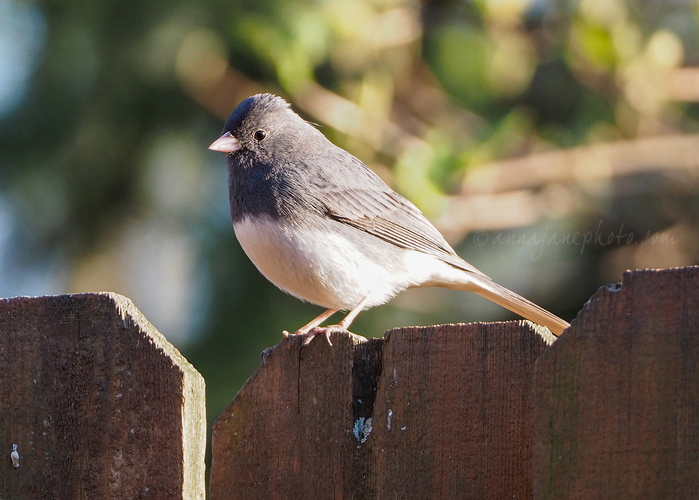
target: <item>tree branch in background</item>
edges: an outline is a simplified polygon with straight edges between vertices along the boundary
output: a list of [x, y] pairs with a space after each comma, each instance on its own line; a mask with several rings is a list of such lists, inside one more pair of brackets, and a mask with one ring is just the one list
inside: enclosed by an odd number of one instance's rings
[[690, 178], [699, 178], [699, 135], [668, 135], [553, 151], [484, 165], [470, 171], [465, 177], [460, 194], [449, 198], [448, 207], [436, 224], [453, 242], [473, 230], [512, 228], [528, 226], [543, 218], [559, 218], [591, 208], [597, 198], [595, 194], [621, 177], [656, 172], [686, 174]]
[[603, 181], [626, 175], [662, 170], [673, 170], [696, 171], [699, 167], [699, 135], [667, 135], [573, 148], [565, 150], [554, 151], [488, 164], [471, 170], [466, 176], [462, 184], [462, 195], [498, 193], [528, 189], [540, 188], [553, 183], [582, 184], [588, 182]]

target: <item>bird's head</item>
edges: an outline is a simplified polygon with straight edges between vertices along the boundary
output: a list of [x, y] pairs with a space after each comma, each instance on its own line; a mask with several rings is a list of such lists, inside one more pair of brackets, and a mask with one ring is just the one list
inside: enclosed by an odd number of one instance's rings
[[209, 149], [234, 155], [240, 151], [245, 151], [266, 156], [298, 147], [300, 134], [308, 133], [308, 129], [316, 130], [290, 109], [290, 105], [283, 98], [269, 94], [257, 94], [242, 101], [231, 114], [224, 127], [222, 135], [210, 145]]

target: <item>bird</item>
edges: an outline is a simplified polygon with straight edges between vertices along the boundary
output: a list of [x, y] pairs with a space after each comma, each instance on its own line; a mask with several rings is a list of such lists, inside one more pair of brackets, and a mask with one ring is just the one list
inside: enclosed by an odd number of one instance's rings
[[[322, 333], [330, 343], [330, 332], [346, 331], [361, 311], [386, 303], [403, 290], [418, 287], [439, 287], [474, 292], [548, 329], [557, 336], [569, 326], [567, 322], [514, 292], [498, 284], [458, 255], [441, 234], [414, 204], [393, 190], [363, 162], [327, 139], [317, 126], [298, 115], [282, 97], [262, 92], [247, 98], [234, 109], [225, 123], [222, 135], [209, 146], [210, 150], [226, 153], [227, 158], [230, 211], [235, 234], [245, 253], [261, 273], [278, 288], [300, 299], [324, 307], [325, 311], [293, 333], [304, 336], [303, 346]], [[339, 311], [350, 311], [338, 324], [319, 326]]]

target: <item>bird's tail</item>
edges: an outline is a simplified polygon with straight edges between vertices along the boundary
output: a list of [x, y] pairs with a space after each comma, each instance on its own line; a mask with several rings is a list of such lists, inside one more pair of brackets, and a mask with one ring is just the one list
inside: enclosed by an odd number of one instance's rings
[[570, 326], [569, 323], [551, 313], [539, 306], [510, 290], [488, 279], [488, 283], [478, 284], [477, 288], [471, 288], [469, 289], [500, 305], [536, 323], [546, 327], [556, 335], [560, 335], [566, 328]]

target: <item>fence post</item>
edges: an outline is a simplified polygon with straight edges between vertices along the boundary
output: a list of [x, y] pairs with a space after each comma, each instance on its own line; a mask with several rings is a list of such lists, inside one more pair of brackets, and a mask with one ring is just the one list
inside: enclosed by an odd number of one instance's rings
[[[167, 340], [152, 327], [128, 299], [113, 293], [101, 293], [31, 298], [24, 297], [0, 300], [0, 472], [0, 498], [25, 499], [129, 498], [204, 499], [204, 455], [206, 430], [203, 379]], [[19, 467], [9, 459], [16, 443]]]
[[212, 453], [211, 499], [404, 498], [468, 498], [481, 499], [530, 498], [532, 493], [531, 467], [533, 411], [532, 385], [534, 361], [554, 339], [550, 333], [528, 322], [512, 322], [488, 324], [464, 324], [392, 330], [384, 339], [368, 340], [349, 335], [334, 334], [331, 347], [321, 337], [302, 349], [298, 339], [283, 340], [269, 355], [213, 426]]
[[601, 288], [589, 301], [568, 330], [536, 363], [536, 397], [534, 490], [536, 499], [696, 498], [699, 490], [699, 267], [676, 269], [625, 272], [621, 285]]

